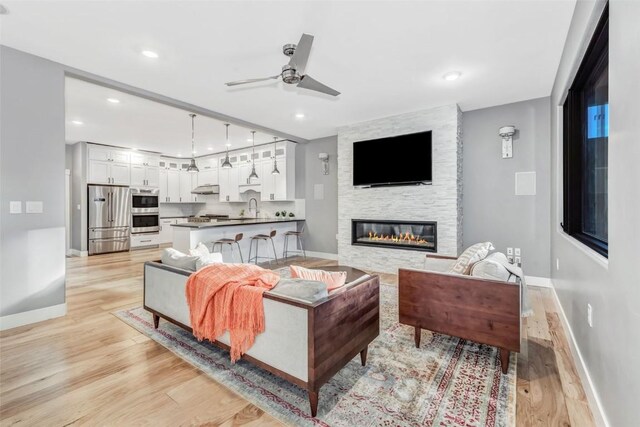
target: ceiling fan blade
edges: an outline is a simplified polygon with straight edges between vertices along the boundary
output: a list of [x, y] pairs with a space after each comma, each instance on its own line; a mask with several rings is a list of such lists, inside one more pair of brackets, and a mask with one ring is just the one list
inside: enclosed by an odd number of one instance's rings
[[257, 82], [269, 80], [273, 79], [277, 79], [281, 76], [279, 75], [275, 75], [277, 76], [265, 77], [267, 78], [248, 79], [225, 83], [225, 85], [230, 86], [234, 86], [244, 84]]
[[316, 91], [334, 96], [336, 96], [341, 93], [321, 83], [307, 75], [304, 75], [300, 81], [297, 86], [303, 88]]
[[307, 34], [303, 34], [289, 62], [289, 66], [295, 69], [299, 73], [297, 74], [303, 75], [306, 67], [314, 37], [314, 36]]

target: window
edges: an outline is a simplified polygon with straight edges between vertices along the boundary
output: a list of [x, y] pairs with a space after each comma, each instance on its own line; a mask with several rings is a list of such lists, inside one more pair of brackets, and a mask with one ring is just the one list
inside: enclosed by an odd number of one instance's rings
[[570, 235], [603, 255], [608, 257], [608, 146], [609, 124], [608, 83], [608, 4], [604, 10], [563, 106], [564, 125], [563, 132], [563, 155], [564, 167], [563, 186], [564, 208], [563, 229]]

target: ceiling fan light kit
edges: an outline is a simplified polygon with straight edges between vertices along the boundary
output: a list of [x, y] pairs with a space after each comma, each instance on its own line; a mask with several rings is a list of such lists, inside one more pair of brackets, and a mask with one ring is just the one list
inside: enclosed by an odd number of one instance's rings
[[244, 84], [277, 79], [282, 77], [282, 81], [287, 84], [294, 84], [298, 87], [327, 94], [335, 97], [341, 93], [325, 85], [305, 74], [306, 67], [314, 37], [308, 34], [303, 34], [298, 44], [285, 44], [283, 47], [283, 55], [290, 57], [289, 63], [283, 66], [280, 74], [266, 78], [248, 79], [225, 83], [228, 86], [234, 86]]

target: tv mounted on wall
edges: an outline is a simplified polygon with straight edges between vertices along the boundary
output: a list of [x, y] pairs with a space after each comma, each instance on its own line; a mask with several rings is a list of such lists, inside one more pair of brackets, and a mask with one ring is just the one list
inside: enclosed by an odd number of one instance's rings
[[405, 185], [428, 184], [432, 182], [432, 131], [423, 132], [363, 141], [353, 142], [353, 185], [359, 187], [367, 187], [397, 185]]

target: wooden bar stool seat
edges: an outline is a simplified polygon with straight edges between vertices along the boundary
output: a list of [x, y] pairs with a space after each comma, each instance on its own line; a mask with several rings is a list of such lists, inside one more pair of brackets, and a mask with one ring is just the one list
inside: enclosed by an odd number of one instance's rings
[[[277, 264], [278, 260], [274, 242], [272, 238], [276, 236], [276, 230], [272, 230], [269, 234], [258, 234], [251, 237], [249, 252], [249, 257], [248, 262], [250, 263], [253, 261], [256, 265], [260, 259], [264, 259], [268, 260], [270, 265], [273, 258]], [[262, 241], [266, 242], [270, 240], [273, 250], [273, 257], [267, 256], [258, 256], [259, 243]], [[255, 243], [255, 252], [254, 256], [252, 256], [254, 241]]]
[[233, 238], [225, 238], [219, 239], [213, 242], [212, 252], [215, 252], [216, 245], [220, 245], [220, 252], [222, 252], [223, 245], [229, 245], [231, 249], [232, 256], [233, 258], [233, 252], [234, 244], [236, 245], [240, 257], [241, 263], [244, 263], [241, 249], [239, 243], [243, 238], [243, 233], [239, 233]]

